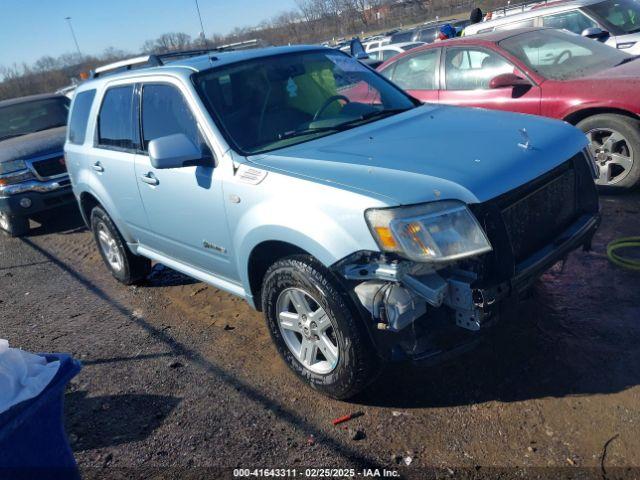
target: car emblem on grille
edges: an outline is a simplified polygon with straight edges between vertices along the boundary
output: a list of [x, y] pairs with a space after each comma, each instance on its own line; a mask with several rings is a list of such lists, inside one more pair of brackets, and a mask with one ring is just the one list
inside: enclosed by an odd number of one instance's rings
[[519, 132], [523, 138], [523, 142], [517, 144], [519, 145], [517, 146], [525, 150], [532, 150], [533, 148], [531, 144], [531, 141], [527, 131], [525, 127], [519, 130]]

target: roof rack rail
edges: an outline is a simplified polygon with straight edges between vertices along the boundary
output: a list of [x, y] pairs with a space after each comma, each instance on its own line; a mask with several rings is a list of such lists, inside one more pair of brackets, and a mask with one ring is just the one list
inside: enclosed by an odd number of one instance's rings
[[530, 10], [536, 7], [540, 7], [549, 3], [558, 3], [558, 0], [532, 0], [524, 2], [506, 5], [506, 6], [492, 10], [491, 12], [495, 18], [497, 14], [502, 14], [499, 16], [505, 16], [513, 14], [520, 13]]
[[116, 62], [99, 67], [91, 72], [91, 78], [96, 78], [129, 70], [141, 68], [145, 68], [164, 65], [173, 60], [228, 51], [247, 49], [266, 46], [263, 40], [253, 39], [215, 47], [208, 48], [168, 52], [160, 54], [152, 54], [140, 56]]

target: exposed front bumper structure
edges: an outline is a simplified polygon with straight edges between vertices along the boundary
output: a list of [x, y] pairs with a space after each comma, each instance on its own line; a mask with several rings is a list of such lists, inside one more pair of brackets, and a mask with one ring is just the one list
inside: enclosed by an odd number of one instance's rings
[[473, 211], [491, 240], [493, 251], [471, 259], [440, 266], [413, 263], [406, 260], [365, 252], [340, 262], [336, 267], [342, 276], [351, 282], [354, 300], [362, 310], [364, 317], [373, 319], [369, 324], [372, 337], [383, 357], [392, 358], [431, 359], [468, 348], [479, 340], [481, 332], [498, 322], [502, 313], [512, 307], [544, 272], [577, 248], [589, 248], [600, 221], [597, 191], [587, 164], [581, 156], [577, 156], [553, 171], [518, 190], [486, 203], [472, 206]]

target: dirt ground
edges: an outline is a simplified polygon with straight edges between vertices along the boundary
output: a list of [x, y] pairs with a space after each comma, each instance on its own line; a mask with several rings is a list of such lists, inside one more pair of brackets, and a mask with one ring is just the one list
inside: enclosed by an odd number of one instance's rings
[[[351, 402], [330, 401], [306, 387], [288, 371], [272, 346], [263, 318], [238, 299], [157, 265], [145, 286], [128, 288], [117, 283], [103, 266], [93, 242], [74, 209], [66, 209], [22, 240], [0, 236], [0, 335], [13, 346], [32, 351], [69, 352], [82, 361], [84, 369], [70, 384], [65, 397], [65, 424], [77, 461], [87, 476], [154, 478], [172, 475], [179, 479], [198, 471], [201, 477], [232, 476], [232, 468], [289, 468], [304, 472], [305, 467], [385, 468], [409, 478], [460, 477], [640, 478], [640, 275], [613, 267], [605, 256], [605, 244], [618, 237], [640, 234], [640, 192], [623, 196], [602, 198], [604, 220], [591, 252], [574, 252], [562, 271], [558, 266], [540, 280], [531, 299], [521, 305], [518, 315], [498, 326], [498, 334], [479, 348], [446, 364], [427, 368], [403, 364], [388, 366], [372, 386]], [[331, 419], [356, 411], [365, 413], [342, 428], [332, 426]]]

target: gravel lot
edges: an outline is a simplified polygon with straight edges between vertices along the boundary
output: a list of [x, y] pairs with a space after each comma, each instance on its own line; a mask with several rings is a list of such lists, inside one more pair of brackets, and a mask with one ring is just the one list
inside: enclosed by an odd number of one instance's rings
[[[591, 252], [574, 252], [562, 271], [558, 266], [541, 279], [532, 298], [481, 347], [445, 365], [426, 368], [400, 364], [387, 368], [373, 386], [349, 403], [324, 399], [300, 383], [284, 366], [271, 343], [263, 318], [240, 300], [157, 265], [145, 286], [124, 288], [104, 269], [92, 239], [73, 209], [61, 211], [56, 222], [47, 223], [22, 240], [0, 236], [0, 337], [7, 338], [11, 345], [32, 351], [70, 352], [84, 363], [83, 371], [71, 382], [66, 395], [66, 427], [78, 462], [88, 477], [146, 478], [232, 475], [217, 468], [287, 468], [322, 467], [389, 468], [415, 479], [430, 475], [475, 477], [516, 476], [516, 466], [531, 475], [557, 477], [639, 478], [640, 466], [640, 275], [610, 266], [603, 251], [613, 238], [640, 234], [640, 193], [602, 198], [604, 221]], [[365, 413], [342, 428], [332, 426], [331, 419], [356, 411]]]

